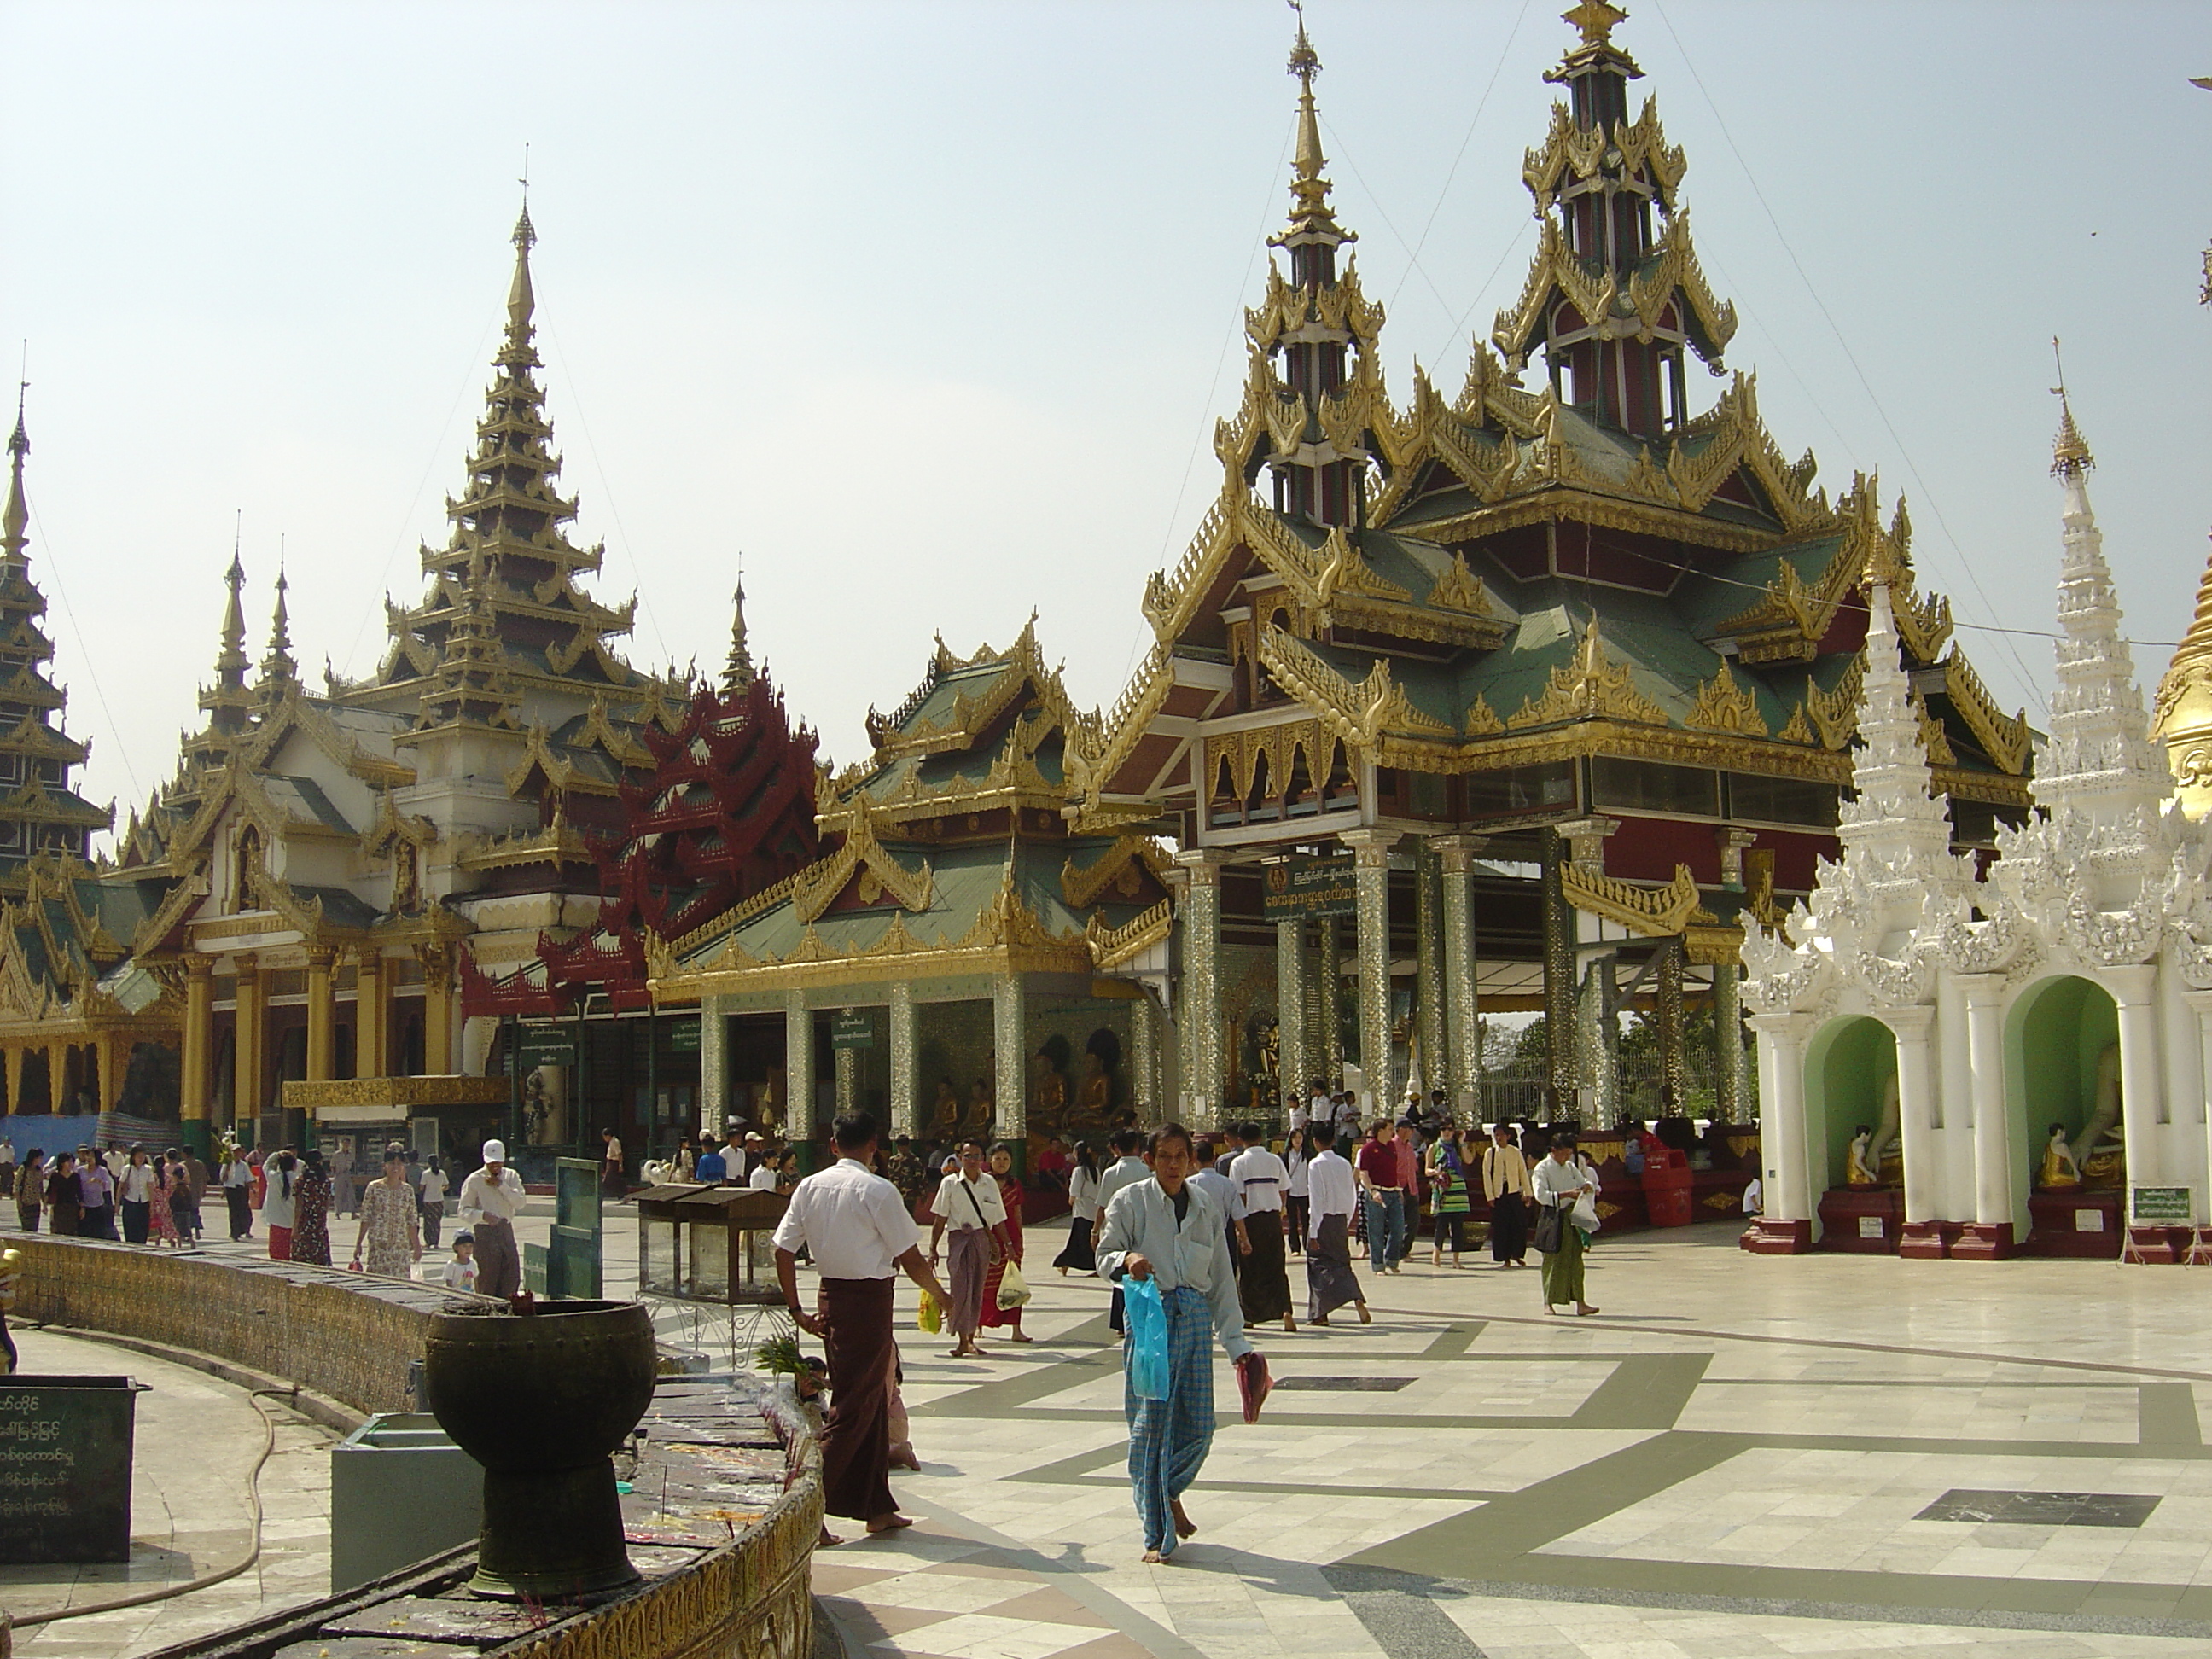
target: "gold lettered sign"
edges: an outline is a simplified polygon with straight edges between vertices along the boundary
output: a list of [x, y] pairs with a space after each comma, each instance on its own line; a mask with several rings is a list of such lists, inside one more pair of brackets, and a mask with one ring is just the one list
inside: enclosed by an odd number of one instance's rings
[[1343, 857], [1293, 859], [1264, 865], [1262, 871], [1263, 919], [1273, 921], [1354, 915], [1357, 908], [1353, 859]]

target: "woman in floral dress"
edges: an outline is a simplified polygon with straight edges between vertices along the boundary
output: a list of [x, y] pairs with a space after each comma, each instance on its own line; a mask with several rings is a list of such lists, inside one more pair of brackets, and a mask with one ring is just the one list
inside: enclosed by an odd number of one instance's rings
[[173, 1218], [170, 1187], [172, 1170], [166, 1153], [154, 1161], [155, 1188], [150, 1203], [149, 1218], [151, 1237], [156, 1248], [184, 1248]]
[[295, 1185], [295, 1207], [290, 1258], [294, 1262], [331, 1266], [327, 1222], [332, 1186], [320, 1149], [310, 1148], [302, 1154], [303, 1167], [298, 1173]]
[[1001, 1143], [990, 1152], [988, 1168], [998, 1182], [1006, 1211], [1008, 1248], [1005, 1255], [994, 1261], [988, 1271], [983, 1293], [981, 1322], [983, 1327], [1011, 1327], [1011, 1341], [1023, 1345], [1034, 1340], [1022, 1331], [1020, 1306], [1000, 1310], [997, 1297], [1008, 1260], [1019, 1265], [1024, 1255], [1023, 1189], [1014, 1174], [1012, 1148]]
[[419, 1203], [405, 1170], [406, 1148], [394, 1142], [384, 1149], [382, 1177], [362, 1187], [358, 1200], [359, 1227], [351, 1265], [374, 1275], [404, 1279], [411, 1277], [413, 1263], [420, 1261]]

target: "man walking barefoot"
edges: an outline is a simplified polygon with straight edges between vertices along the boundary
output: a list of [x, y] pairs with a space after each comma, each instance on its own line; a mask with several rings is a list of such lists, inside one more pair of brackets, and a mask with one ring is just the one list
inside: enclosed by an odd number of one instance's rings
[[1217, 1200], [1190, 1182], [1195, 1152], [1188, 1131], [1171, 1122], [1151, 1136], [1152, 1178], [1119, 1192], [1107, 1208], [1098, 1249], [1098, 1273], [1114, 1281], [1152, 1279], [1158, 1287], [1167, 1322], [1168, 1379], [1166, 1399], [1142, 1399], [1128, 1370], [1133, 1341], [1125, 1340], [1125, 1411], [1130, 1434], [1128, 1465], [1135, 1503], [1145, 1530], [1146, 1562], [1163, 1562], [1197, 1529], [1181, 1501], [1209, 1451], [1214, 1425], [1211, 1338], [1215, 1337], [1240, 1364], [1255, 1352], [1244, 1335], [1224, 1219]]
[[951, 1358], [981, 1358], [984, 1352], [975, 1341], [981, 1320], [981, 1304], [989, 1268], [1006, 1254], [1008, 1244], [1006, 1208], [997, 1179], [985, 1170], [985, 1151], [980, 1140], [969, 1139], [961, 1145], [959, 1169], [944, 1176], [932, 1206], [933, 1217], [928, 1264], [933, 1268], [939, 1259], [939, 1243], [948, 1226], [951, 1232], [949, 1267], [951, 1296], [944, 1306], [957, 1338]]
[[[879, 1135], [872, 1115], [860, 1111], [837, 1118], [832, 1130], [838, 1162], [799, 1182], [773, 1237], [778, 1280], [787, 1306], [799, 1328], [823, 1339], [832, 1397], [821, 1439], [825, 1512], [863, 1522], [871, 1534], [911, 1525], [898, 1511], [889, 1483], [896, 1354], [893, 1320], [894, 1269], [902, 1270], [926, 1292], [944, 1303], [945, 1292], [921, 1255], [918, 1229], [895, 1186], [871, 1172]], [[803, 1248], [821, 1273], [819, 1315], [805, 1312], [796, 1287], [796, 1256]]]

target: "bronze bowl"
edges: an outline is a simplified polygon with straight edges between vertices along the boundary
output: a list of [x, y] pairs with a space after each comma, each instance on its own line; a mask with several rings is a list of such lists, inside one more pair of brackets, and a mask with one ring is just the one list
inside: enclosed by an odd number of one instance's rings
[[649, 1313], [637, 1304], [583, 1300], [540, 1304], [534, 1310], [436, 1315], [429, 1323], [423, 1362], [424, 1394], [439, 1425], [484, 1470], [483, 1521], [473, 1592], [506, 1599], [563, 1600], [621, 1589], [641, 1578], [627, 1557], [611, 1453], [622, 1445], [649, 1405], [656, 1384], [656, 1348]]

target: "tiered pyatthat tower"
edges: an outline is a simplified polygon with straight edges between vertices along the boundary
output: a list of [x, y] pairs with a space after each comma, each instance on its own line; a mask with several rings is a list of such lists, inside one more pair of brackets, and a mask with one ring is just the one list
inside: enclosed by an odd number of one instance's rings
[[1683, 151], [1665, 143], [1654, 99], [1630, 122], [1627, 83], [1643, 72], [1609, 38], [1626, 13], [1599, 0], [1584, 0], [1565, 16], [1581, 30], [1582, 41], [1546, 78], [1569, 89], [1541, 150], [1529, 153], [1523, 175], [1542, 222], [1539, 249], [1520, 302], [1498, 316], [1493, 338], [1510, 373], [1517, 376], [1535, 357], [1542, 357], [1555, 395], [1595, 420], [1641, 439], [1661, 441], [1690, 419], [1684, 353], [1693, 352], [1716, 374], [1737, 322], [1733, 306], [1717, 300], [1705, 283], [1675, 193], [1686, 167]]
[[[1767, 434], [1751, 378], [1737, 372], [1704, 407], [1693, 407], [1688, 360], [1718, 374], [1737, 319], [1701, 274], [1680, 191], [1686, 165], [1650, 101], [1631, 111], [1636, 63], [1612, 40], [1621, 9], [1584, 0], [1565, 14], [1577, 37], [1547, 79], [1565, 92], [1522, 172], [1543, 226], [1527, 283], [1449, 397], [1416, 364], [1407, 404], [1393, 407], [1379, 366], [1382, 311], [1362, 296], [1330, 199], [1313, 88], [1319, 59], [1301, 27], [1290, 64], [1298, 85], [1291, 211], [1261, 304], [1247, 315], [1251, 361], [1240, 410], [1216, 429], [1224, 487], [1178, 566], [1150, 580], [1143, 605], [1156, 644], [1128, 688], [1070, 750], [1082, 828], [1142, 830], [1176, 839], [1189, 883], [1181, 911], [1184, 1108], [1202, 1114], [1252, 1103], [1236, 1046], [1272, 1018], [1279, 1028], [1273, 1084], [1297, 1083], [1355, 1060], [1378, 1104], [1414, 1073], [1473, 1111], [1481, 1073], [1478, 1004], [1547, 1013], [1549, 1109], [1614, 1121], [1610, 1039], [1628, 997], [1648, 998], [1662, 1034], [1664, 1097], [1692, 1088], [1679, 1042], [1686, 996], [1706, 984], [1729, 1030], [1743, 920], [1812, 890], [1819, 859], [1835, 854], [1840, 793], [1850, 782], [1871, 586], [1884, 586], [1938, 799], [1916, 828], [1981, 850], [2026, 812], [2032, 733], [1995, 704], [1953, 641], [1948, 605], [1917, 590], [1908, 518], [1861, 474], [1833, 498]], [[1318, 915], [1297, 920], [1281, 901], [1285, 862], [1349, 851], [1352, 872]], [[1224, 983], [1224, 963], [1254, 951], [1273, 957], [1274, 1007]], [[1711, 1110], [1725, 1121], [1739, 1104], [1740, 1057], [1723, 1043], [1711, 1083]], [[1345, 980], [1356, 980], [1356, 1018], [1338, 1016]], [[1481, 960], [1470, 912], [1480, 890]]]
[[30, 447], [21, 402], [17, 421], [9, 441], [9, 479], [5, 507], [0, 507], [0, 896], [17, 896], [24, 890], [25, 866], [31, 855], [48, 850], [82, 857], [89, 833], [112, 826], [113, 811], [95, 807], [73, 793], [71, 773], [88, 756], [89, 744], [68, 737], [58, 725], [67, 696], [46, 674], [55, 648], [40, 623], [47, 606], [29, 574], [25, 470]]
[[[543, 366], [534, 346], [534, 295], [529, 257], [537, 238], [526, 208], [512, 234], [516, 252], [504, 336], [462, 496], [446, 504], [453, 531], [446, 547], [420, 550], [428, 589], [421, 603], [405, 611], [386, 603], [392, 646], [370, 682], [340, 692], [349, 705], [416, 714], [457, 650], [474, 665], [496, 661], [514, 691], [550, 726], [568, 714], [583, 714], [595, 697], [632, 702], [646, 696], [648, 681], [615, 654], [608, 641], [630, 631], [635, 602], [613, 611], [586, 596], [575, 583], [601, 568], [605, 544], [579, 550], [563, 529], [577, 516], [577, 503], [554, 487], [562, 463], [551, 449], [552, 430], [535, 373]], [[452, 643], [458, 634], [490, 641], [493, 650]]]

